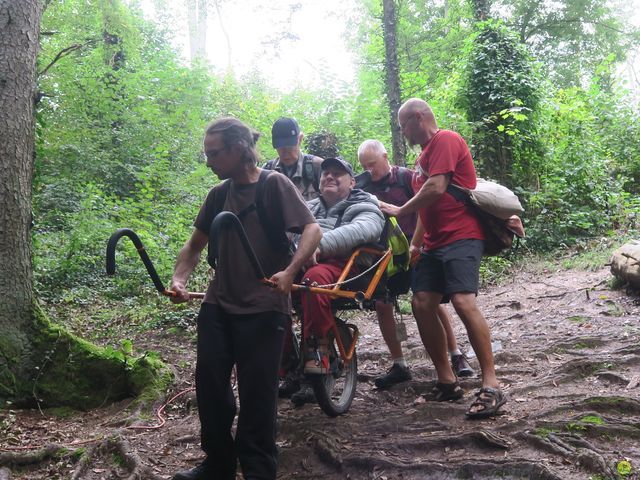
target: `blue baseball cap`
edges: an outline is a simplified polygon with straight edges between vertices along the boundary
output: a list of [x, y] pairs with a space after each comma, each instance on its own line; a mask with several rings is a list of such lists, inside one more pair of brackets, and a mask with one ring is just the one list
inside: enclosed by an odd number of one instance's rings
[[275, 149], [286, 147], [291, 147], [297, 145], [300, 132], [300, 129], [295, 119], [282, 117], [275, 122], [272, 127], [272, 144]]
[[354, 173], [351, 164], [346, 161], [341, 157], [331, 157], [324, 160], [321, 165], [321, 170], [325, 170], [327, 168], [331, 166], [337, 166], [341, 168], [347, 172], [351, 177], [354, 177]]

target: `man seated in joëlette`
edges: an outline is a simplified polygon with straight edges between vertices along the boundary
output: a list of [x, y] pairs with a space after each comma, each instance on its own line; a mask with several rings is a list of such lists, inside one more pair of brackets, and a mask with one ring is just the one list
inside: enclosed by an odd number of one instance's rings
[[[340, 157], [323, 160], [320, 181], [320, 196], [307, 204], [322, 230], [323, 236], [319, 246], [308, 263], [308, 267], [303, 277], [303, 283], [309, 284], [326, 285], [334, 283], [339, 277], [353, 250], [360, 245], [377, 242], [382, 234], [385, 222], [384, 216], [378, 207], [378, 202], [375, 196], [355, 188], [355, 182], [352, 166]], [[328, 374], [328, 336], [333, 320], [331, 300], [328, 296], [302, 292], [301, 297], [303, 316], [303, 337], [306, 344], [304, 374]], [[355, 269], [370, 266], [371, 259], [366, 256], [359, 256]]]

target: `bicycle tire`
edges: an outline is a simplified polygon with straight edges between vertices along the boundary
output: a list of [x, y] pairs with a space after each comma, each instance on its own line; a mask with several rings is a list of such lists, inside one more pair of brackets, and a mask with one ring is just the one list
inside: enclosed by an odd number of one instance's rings
[[[341, 359], [336, 341], [331, 333], [329, 347], [330, 373], [323, 375], [309, 375], [308, 377], [320, 407], [329, 417], [335, 417], [347, 413], [355, 395], [357, 384], [357, 358], [355, 350], [350, 361], [346, 363]], [[349, 347], [354, 337], [350, 327], [342, 320], [336, 317], [335, 322], [345, 348]]]

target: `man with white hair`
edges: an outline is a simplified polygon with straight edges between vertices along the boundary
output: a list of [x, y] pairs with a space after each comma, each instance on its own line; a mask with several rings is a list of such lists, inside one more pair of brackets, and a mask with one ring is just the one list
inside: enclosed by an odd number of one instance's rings
[[[363, 189], [375, 195], [380, 201], [399, 206], [404, 205], [414, 194], [412, 187], [413, 172], [409, 169], [395, 165], [390, 165], [386, 148], [380, 141], [374, 139], [364, 140], [358, 149], [358, 159], [362, 167], [370, 173], [371, 181]], [[393, 308], [393, 304], [377, 301], [376, 306], [377, 317], [381, 332], [392, 358], [392, 365], [386, 374], [375, 379], [375, 385], [382, 389], [411, 379], [411, 374], [403, 354], [401, 342], [397, 337]], [[466, 358], [458, 348], [451, 324], [451, 317], [444, 306], [439, 306], [438, 315], [447, 333], [447, 343], [453, 368], [457, 375], [463, 377], [472, 376], [473, 372]], [[410, 242], [418, 225], [418, 234], [423, 231], [415, 213], [398, 218], [398, 223]], [[407, 290], [402, 285], [405, 279], [410, 279], [410, 271], [399, 273], [390, 279], [389, 286], [392, 294], [402, 293]]]

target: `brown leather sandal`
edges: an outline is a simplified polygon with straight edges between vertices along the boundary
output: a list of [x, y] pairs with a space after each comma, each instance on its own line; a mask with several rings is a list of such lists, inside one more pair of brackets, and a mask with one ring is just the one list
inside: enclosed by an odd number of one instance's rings
[[506, 397], [499, 388], [483, 387], [475, 394], [476, 398], [470, 406], [466, 414], [467, 418], [472, 419], [479, 419], [488, 418], [496, 415], [500, 407], [505, 404], [507, 400]]

